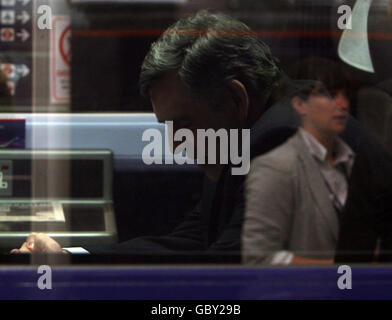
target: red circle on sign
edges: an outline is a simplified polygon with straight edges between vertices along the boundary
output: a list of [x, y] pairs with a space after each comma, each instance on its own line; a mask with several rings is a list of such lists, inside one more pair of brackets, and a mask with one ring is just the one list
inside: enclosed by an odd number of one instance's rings
[[64, 48], [66, 36], [68, 32], [70, 32], [71, 27], [69, 25], [68, 27], [64, 29], [61, 35], [60, 40], [60, 53], [63, 59], [66, 63], [66, 64], [70, 65], [70, 57], [71, 53], [69, 49], [69, 52], [65, 52], [65, 48]]
[[9, 77], [13, 72], [13, 70], [12, 66], [8, 65], [7, 65], [3, 67], [2, 70], [5, 75]]
[[14, 34], [12, 29], [3, 29], [2, 33], [2, 37], [7, 40], [8, 40], [12, 39]]

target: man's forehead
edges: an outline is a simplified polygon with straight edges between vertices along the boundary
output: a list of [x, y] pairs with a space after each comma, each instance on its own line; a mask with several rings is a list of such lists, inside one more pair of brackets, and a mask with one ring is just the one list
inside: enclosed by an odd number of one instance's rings
[[160, 122], [169, 121], [167, 120], [176, 121], [181, 120], [186, 117], [186, 114], [191, 102], [185, 86], [181, 81], [178, 75], [171, 73], [156, 81], [150, 91], [151, 99], [155, 114]]

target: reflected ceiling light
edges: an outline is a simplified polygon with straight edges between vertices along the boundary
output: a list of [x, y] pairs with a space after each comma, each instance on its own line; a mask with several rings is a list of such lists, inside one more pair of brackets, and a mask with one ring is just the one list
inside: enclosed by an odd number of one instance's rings
[[364, 71], [374, 73], [374, 69], [370, 53], [367, 28], [369, 11], [372, 0], [358, 0], [355, 4], [352, 13], [352, 29], [347, 29], [343, 32], [338, 45], [338, 54], [341, 60], [354, 67]]

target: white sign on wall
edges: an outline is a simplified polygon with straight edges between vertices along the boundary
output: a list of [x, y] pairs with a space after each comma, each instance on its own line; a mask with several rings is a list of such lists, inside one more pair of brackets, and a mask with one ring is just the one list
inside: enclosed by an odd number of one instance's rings
[[53, 16], [53, 27], [51, 31], [51, 50], [50, 77], [51, 75], [50, 84], [51, 89], [50, 92], [50, 101], [54, 104], [62, 104], [70, 102], [70, 74], [71, 52], [71, 31], [70, 16]]

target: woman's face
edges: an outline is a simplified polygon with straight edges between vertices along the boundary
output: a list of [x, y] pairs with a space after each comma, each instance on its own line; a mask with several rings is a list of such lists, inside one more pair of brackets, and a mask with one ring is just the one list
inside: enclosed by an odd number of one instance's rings
[[308, 128], [313, 131], [315, 130], [323, 134], [337, 135], [343, 132], [345, 129], [349, 113], [349, 101], [343, 90], [335, 92], [335, 95], [331, 96], [321, 93], [313, 93], [309, 96], [308, 100], [304, 102], [303, 112], [302, 110], [303, 122], [302, 124], [305, 129]]

